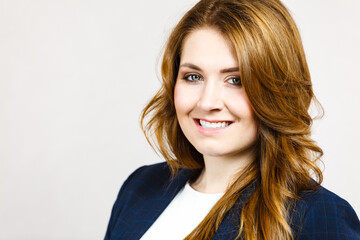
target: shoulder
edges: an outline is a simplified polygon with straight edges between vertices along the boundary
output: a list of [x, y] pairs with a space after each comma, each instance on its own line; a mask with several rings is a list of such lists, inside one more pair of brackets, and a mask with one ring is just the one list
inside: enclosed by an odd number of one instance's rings
[[163, 163], [158, 163], [150, 165], [146, 165], [138, 168], [127, 178], [122, 187], [119, 194], [125, 191], [129, 193], [128, 191], [135, 191], [139, 188], [143, 188], [150, 189], [162, 187], [167, 184], [171, 177], [171, 172], [169, 167], [166, 162], [161, 162]]
[[307, 192], [302, 193], [301, 199], [302, 203], [306, 205], [307, 209], [306, 217], [315, 217], [320, 218], [333, 217], [339, 219], [344, 219], [349, 220], [347, 219], [353, 220], [358, 223], [359, 221], [356, 214], [354, 210], [348, 202], [344, 199], [340, 197], [336, 194], [322, 186], [319, 186], [315, 191]]
[[160, 162], [162, 163], [158, 163], [149, 165], [145, 165], [137, 169], [130, 175], [126, 181], [132, 180], [134, 178], [142, 178], [146, 179], [151, 178], [159, 178], [156, 176], [160, 176], [162, 181], [163, 180], [166, 179], [170, 176], [171, 172], [169, 167], [167, 163], [165, 162]]
[[301, 195], [301, 199], [298, 203], [296, 209], [299, 218], [298, 223], [301, 226], [298, 233], [299, 239], [360, 239], [360, 225], [359, 220], [354, 210], [348, 202], [334, 193], [321, 186], [319, 186], [316, 190], [302, 193]]
[[[130, 175], [122, 185], [112, 209], [111, 215], [107, 230], [105, 239], [109, 239], [114, 229], [118, 229], [115, 231], [125, 232], [130, 229], [130, 231], [135, 223], [131, 222], [135, 220], [139, 221], [143, 218], [143, 220], [148, 222], [150, 217], [157, 213], [150, 214], [149, 212], [153, 211], [154, 207], [159, 208], [166, 205], [167, 198], [171, 198], [169, 192], [177, 190], [175, 188], [171, 188], [170, 184], [174, 181], [171, 177], [171, 172], [169, 167], [166, 162], [143, 166], [139, 168], [132, 173]], [[144, 227], [140, 227], [141, 230]]]
[[172, 178], [170, 166], [165, 162], [143, 166], [134, 171], [126, 180], [123, 184], [119, 192], [118, 196], [117, 201], [132, 201], [130, 202], [143, 201], [147, 199], [162, 197], [166, 194], [172, 197], [180, 188], [184, 186], [190, 175], [191, 175], [192, 171], [188, 169], [180, 169]]

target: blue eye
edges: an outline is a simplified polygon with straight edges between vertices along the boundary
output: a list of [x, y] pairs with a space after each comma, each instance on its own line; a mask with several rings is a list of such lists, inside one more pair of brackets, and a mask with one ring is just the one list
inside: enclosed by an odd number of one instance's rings
[[195, 82], [200, 81], [201, 79], [201, 77], [199, 75], [195, 74], [189, 74], [185, 76], [184, 77], [183, 79], [188, 81]]
[[233, 85], [240, 86], [242, 85], [241, 79], [237, 77], [233, 77], [229, 79], [228, 82]]

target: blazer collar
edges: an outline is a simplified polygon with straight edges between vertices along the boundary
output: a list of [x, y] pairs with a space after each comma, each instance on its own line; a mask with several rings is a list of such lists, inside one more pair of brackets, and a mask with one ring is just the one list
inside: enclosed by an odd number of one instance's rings
[[[153, 179], [159, 182], [163, 189], [154, 193], [150, 201], [144, 202], [142, 209], [137, 216], [146, 216], [146, 220], [138, 219], [135, 220], [134, 224], [138, 225], [138, 230], [136, 235], [134, 239], [140, 239], [166, 208], [174, 198], [177, 194], [185, 185], [192, 175], [194, 171], [189, 169], [180, 169], [178, 173], [169, 181], [169, 175], [164, 176], [161, 178]], [[163, 184], [164, 180], [168, 184]], [[156, 206], [154, 206], [154, 202], [156, 202]], [[169, 167], [165, 166], [167, 168]]]
[[[184, 187], [186, 183], [194, 173], [194, 170], [186, 169], [181, 169], [174, 178], [169, 181], [168, 184], [164, 185], [164, 191], [159, 191], [156, 196], [154, 196], [159, 204], [155, 208], [152, 204], [152, 201], [146, 202], [142, 209], [146, 210], [146, 214], [144, 211], [145, 216], [150, 216], [145, 223], [144, 221], [139, 232], [141, 237], [151, 226], [166, 208], [174, 198], [180, 190]], [[255, 182], [245, 188], [245, 189], [236, 203], [225, 216], [216, 233], [213, 239], [235, 239], [231, 236], [236, 236], [238, 232], [237, 231], [240, 219], [240, 214], [242, 206], [255, 190], [256, 185]], [[139, 214], [140, 216], [143, 214]]]

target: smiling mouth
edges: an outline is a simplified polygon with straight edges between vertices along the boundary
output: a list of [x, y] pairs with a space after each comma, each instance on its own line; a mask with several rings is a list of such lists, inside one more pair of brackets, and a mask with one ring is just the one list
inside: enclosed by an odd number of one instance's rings
[[230, 121], [215, 121], [209, 122], [201, 119], [197, 119], [197, 120], [199, 124], [202, 128], [211, 128], [209, 129], [223, 128], [228, 126], [234, 122]]

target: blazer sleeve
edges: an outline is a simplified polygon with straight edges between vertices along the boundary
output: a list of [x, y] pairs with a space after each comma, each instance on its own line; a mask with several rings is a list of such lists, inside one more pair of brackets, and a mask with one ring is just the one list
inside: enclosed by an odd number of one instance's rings
[[311, 203], [304, 217], [301, 231], [297, 239], [302, 240], [344, 240], [342, 239], [351, 240], [360, 240], [360, 222], [355, 212], [348, 202], [334, 194], [330, 192], [321, 195], [315, 201]]
[[121, 211], [121, 207], [118, 203], [126, 191], [128, 183], [137, 175], [138, 175], [141, 170], [147, 166], [143, 166], [134, 171], [125, 181], [120, 189], [116, 200], [113, 206], [111, 213], [111, 215], [106, 232], [104, 240], [108, 240], [110, 239], [110, 235], [115, 225], [119, 215]]

